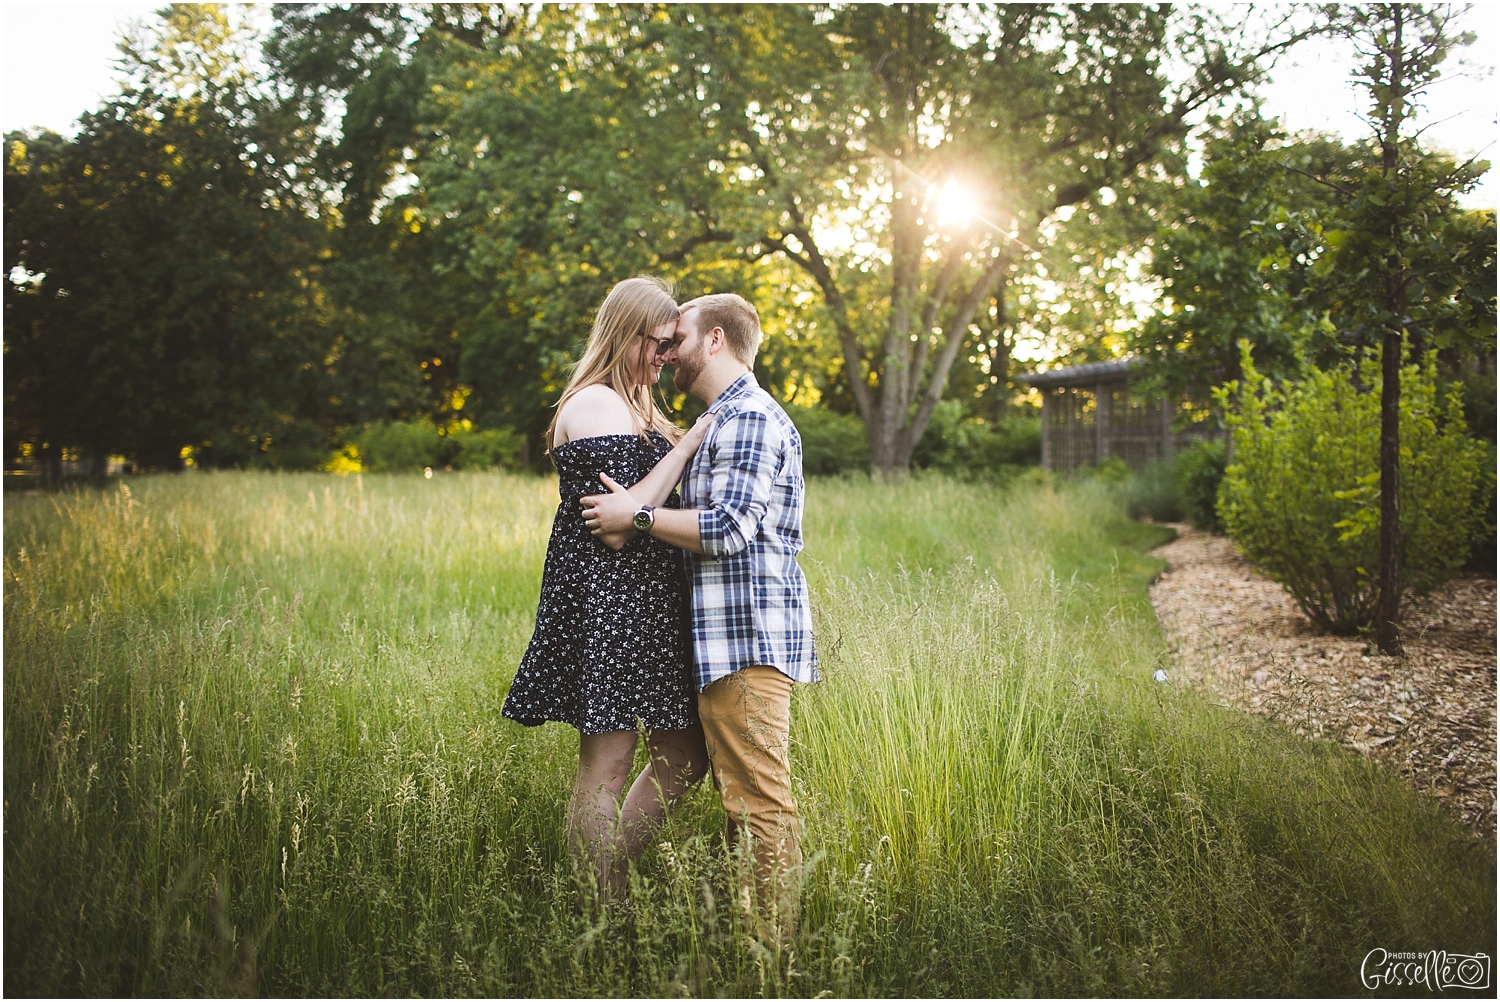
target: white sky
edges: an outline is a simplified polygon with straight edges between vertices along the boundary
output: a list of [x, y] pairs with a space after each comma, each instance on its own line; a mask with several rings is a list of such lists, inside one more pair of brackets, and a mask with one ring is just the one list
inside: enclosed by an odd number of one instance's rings
[[[36, 125], [71, 134], [75, 119], [115, 90], [113, 67], [115, 40], [124, 22], [149, 15], [160, 3], [54, 3], [0, 3], [0, 36], [3, 40], [3, 109], [0, 125], [4, 132]], [[1485, 159], [1499, 160], [1497, 117], [1497, 79], [1493, 71], [1500, 42], [1500, 3], [1477, 3], [1468, 16], [1468, 26], [1479, 38], [1462, 56], [1468, 67], [1452, 66], [1427, 97], [1423, 124], [1430, 124], [1428, 144], [1466, 156], [1487, 148]], [[1274, 68], [1272, 83], [1264, 89], [1266, 111], [1294, 129], [1319, 128], [1354, 138], [1366, 130], [1358, 115], [1364, 105], [1348, 78], [1354, 57], [1336, 41], [1321, 40], [1308, 43]], [[1475, 205], [1496, 206], [1500, 183], [1489, 178], [1468, 201]]]

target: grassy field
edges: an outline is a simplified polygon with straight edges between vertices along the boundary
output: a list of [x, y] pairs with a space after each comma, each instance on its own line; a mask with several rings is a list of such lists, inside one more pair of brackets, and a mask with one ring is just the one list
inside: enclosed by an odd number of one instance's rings
[[556, 486], [548, 480], [490, 475], [351, 477], [227, 474], [134, 479], [106, 490], [5, 499], [4, 796], [5, 990], [7, 994], [839, 995], [1342, 995], [1359, 993], [1358, 964], [1370, 948], [1495, 953], [1495, 856], [1390, 776], [1330, 745], [1307, 742], [1151, 679], [1165, 655], [1145, 590], [1164, 531], [1127, 522], [1106, 487], [1024, 478], [1007, 490], [921, 478], [893, 485], [831, 480], [810, 487], [806, 559], [826, 680], [796, 693], [793, 755], [810, 859], [802, 929], [793, 948], [775, 956], [755, 942], [733, 903], [716, 799], [700, 786], [633, 876], [631, 910], [577, 910], [562, 825], [578, 738], [560, 724], [527, 730], [498, 716], [507, 684], [529, 635]]

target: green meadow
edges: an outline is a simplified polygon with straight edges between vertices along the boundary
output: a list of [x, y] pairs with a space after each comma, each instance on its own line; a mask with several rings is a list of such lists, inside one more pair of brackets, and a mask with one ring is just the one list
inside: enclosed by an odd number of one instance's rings
[[628, 907], [580, 907], [562, 833], [578, 737], [566, 726], [525, 729], [499, 717], [506, 687], [530, 632], [557, 486], [549, 479], [483, 473], [417, 477], [216, 473], [134, 478], [107, 488], [7, 497], [4, 512], [4, 988], [9, 995], [1359, 995], [1359, 964], [1371, 948], [1495, 954], [1496, 855], [1387, 773], [1332, 746], [1296, 737], [1151, 677], [1169, 662], [1146, 592], [1166, 530], [1129, 522], [1108, 485], [1023, 476], [1004, 489], [923, 476], [885, 485], [862, 478], [811, 483], [805, 556], [825, 681], [796, 692], [793, 763], [809, 856], [802, 927], [789, 949], [766, 950], [730, 894], [738, 859], [724, 849], [717, 798], [700, 785], [634, 871]]

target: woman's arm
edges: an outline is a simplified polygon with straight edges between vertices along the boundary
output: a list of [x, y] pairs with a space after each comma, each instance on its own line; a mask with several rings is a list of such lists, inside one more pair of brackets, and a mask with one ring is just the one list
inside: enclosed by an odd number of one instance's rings
[[[680, 480], [686, 465], [701, 443], [713, 418], [712, 414], [704, 414], [670, 452], [658, 462], [649, 474], [630, 488], [629, 493], [636, 507], [647, 504], [658, 507], [665, 501]], [[596, 536], [611, 549], [620, 550], [637, 532], [627, 521], [623, 529], [615, 532], [594, 532]], [[595, 498], [609, 495], [587, 495], [579, 500], [586, 517]], [[619, 487], [601, 471], [600, 480], [613, 491]], [[631, 508], [632, 515], [637, 508]]]
[[667, 455], [663, 457], [646, 477], [631, 487], [631, 494], [643, 505], [660, 506], [681, 480], [685, 467], [701, 443], [713, 419], [712, 414], [704, 414]]

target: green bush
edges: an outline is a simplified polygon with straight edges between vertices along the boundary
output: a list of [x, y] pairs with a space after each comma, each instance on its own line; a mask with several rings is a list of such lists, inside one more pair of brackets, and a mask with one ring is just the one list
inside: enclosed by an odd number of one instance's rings
[[521, 437], [511, 429], [491, 429], [481, 430], [460, 428], [450, 433], [449, 437], [455, 448], [451, 463], [455, 468], [463, 470], [500, 468], [513, 471], [520, 469]]
[[1183, 514], [1191, 525], [1201, 530], [1223, 531], [1223, 524], [1218, 515], [1217, 501], [1227, 462], [1227, 451], [1223, 442], [1205, 441], [1192, 444], [1180, 452], [1175, 461], [1175, 485]]
[[425, 467], [442, 467], [452, 446], [431, 421], [423, 419], [410, 422], [384, 422], [371, 425], [356, 440], [361, 465], [367, 470], [374, 472], [406, 472], [419, 471]]
[[1081, 472], [1083, 476], [1097, 479], [1107, 483], [1118, 485], [1123, 485], [1131, 478], [1131, 470], [1124, 460], [1117, 456], [1108, 456], [1101, 462], [1094, 466], [1082, 468]]
[[1496, 507], [1493, 483], [1496, 466], [1496, 411], [1497, 389], [1495, 373], [1466, 371], [1459, 374], [1458, 383], [1462, 388], [1465, 418], [1471, 434], [1480, 439], [1488, 453], [1483, 466], [1491, 483], [1488, 498], [1480, 513], [1481, 527], [1475, 534], [1469, 558], [1465, 565], [1465, 570], [1494, 574], [1496, 570]]
[[520, 467], [521, 438], [511, 429], [475, 429], [457, 428], [445, 433], [426, 418], [409, 422], [384, 422], [369, 426], [354, 442], [355, 455], [350, 458], [345, 450], [328, 463], [327, 468], [340, 470], [349, 464], [339, 461], [354, 458], [358, 467], [371, 472], [415, 472], [427, 467], [469, 470], [500, 468], [514, 470]]
[[802, 437], [804, 474], [809, 475], [835, 475], [847, 472], [869, 471], [870, 453], [864, 424], [857, 415], [839, 414], [821, 408], [790, 405], [785, 408]]
[[1041, 432], [1039, 418], [1015, 413], [993, 421], [966, 416], [963, 400], [947, 400], [939, 403], [926, 430], [913, 455], [913, 466], [959, 475], [990, 474], [1008, 467], [1040, 464]]
[[[1218, 511], [1229, 534], [1250, 560], [1283, 585], [1316, 624], [1337, 632], [1357, 632], [1371, 625], [1376, 601], [1379, 511], [1379, 409], [1381, 374], [1378, 361], [1368, 360], [1355, 370], [1311, 370], [1304, 380], [1276, 386], [1255, 371], [1247, 351], [1242, 360], [1245, 379], [1218, 391], [1233, 435], [1233, 460], [1226, 470]], [[1400, 422], [1402, 474], [1400, 481], [1403, 590], [1423, 594], [1452, 576], [1465, 562], [1484, 501], [1475, 495], [1489, 488], [1480, 471], [1484, 447], [1467, 436], [1459, 393], [1451, 392], [1439, 403], [1434, 360], [1430, 355], [1422, 366], [1407, 366], [1403, 371]]]
[[1458, 382], [1463, 396], [1465, 417], [1471, 433], [1481, 439], [1494, 441], [1497, 428], [1497, 385], [1496, 374], [1470, 371], [1466, 370], [1459, 375]]
[[1125, 484], [1125, 502], [1127, 513], [1131, 519], [1149, 518], [1158, 522], [1176, 522], [1183, 518], [1183, 507], [1179, 493], [1175, 463], [1159, 460], [1146, 465], [1132, 474]]
[[[963, 477], [986, 476], [1040, 463], [1041, 437], [1039, 418], [1015, 414], [993, 422], [965, 416], [963, 401], [950, 400], [939, 403], [924, 435], [914, 451], [912, 462], [914, 468], [935, 470]], [[870, 453], [864, 422], [855, 414], [838, 414], [816, 407], [791, 406], [785, 408], [803, 438], [804, 472], [809, 475], [834, 475], [870, 469]]]
[[1464, 570], [1494, 575], [1497, 567], [1497, 550], [1495, 474], [1497, 467], [1496, 442], [1492, 439], [1479, 442], [1485, 453], [1482, 463], [1482, 476], [1485, 482], [1479, 495], [1480, 506], [1476, 512], [1478, 527], [1474, 533], [1469, 556], [1464, 566]]

